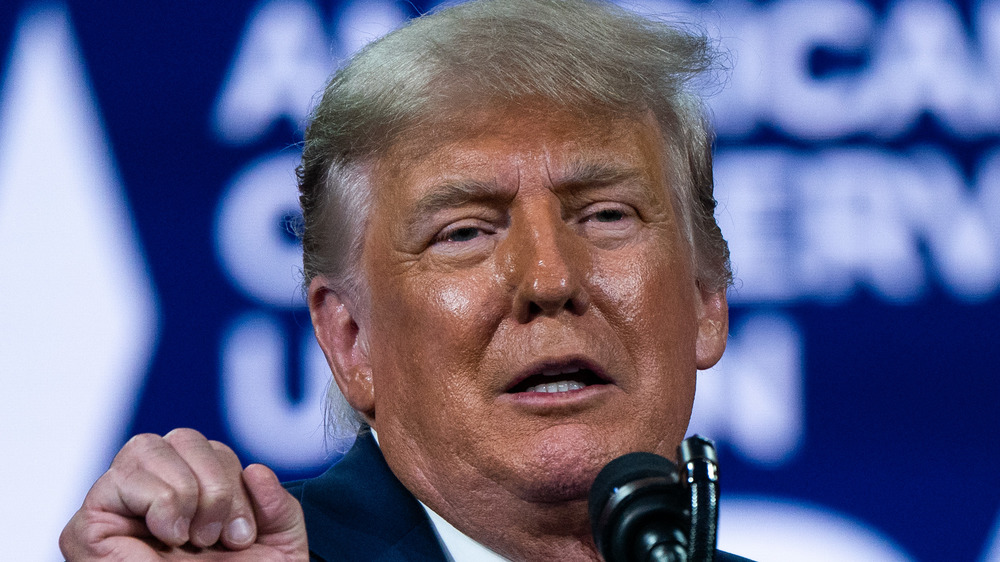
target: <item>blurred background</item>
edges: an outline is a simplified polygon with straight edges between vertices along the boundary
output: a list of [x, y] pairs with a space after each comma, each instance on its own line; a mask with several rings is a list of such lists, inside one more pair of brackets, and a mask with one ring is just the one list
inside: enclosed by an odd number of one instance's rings
[[[809, 0], [666, 2], [649, 1], [625, 6], [703, 27], [719, 42], [731, 71], [722, 88], [712, 88], [711, 109], [718, 131], [716, 177], [720, 224], [731, 245], [737, 283], [732, 291], [732, 341], [720, 366], [701, 374], [692, 430], [713, 437], [720, 446], [723, 495], [721, 547], [762, 560], [1000, 561], [1000, 421], [997, 335], [1000, 301], [1000, 2]], [[434, 4], [385, 0], [283, 0], [154, 3], [8, 0], [0, 5], [0, 507], [0, 559], [57, 560], [57, 534], [128, 435], [188, 426], [232, 445], [245, 462], [267, 462], [285, 479], [315, 474], [337, 459], [336, 444], [324, 442], [321, 402], [328, 376], [299, 293], [299, 248], [285, 225], [297, 211], [294, 174], [304, 119], [327, 75], [351, 52]]]

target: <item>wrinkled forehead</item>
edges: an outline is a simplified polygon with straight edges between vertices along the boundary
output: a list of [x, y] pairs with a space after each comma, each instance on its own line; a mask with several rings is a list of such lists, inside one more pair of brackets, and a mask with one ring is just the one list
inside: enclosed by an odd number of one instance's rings
[[[431, 115], [402, 131], [374, 162], [372, 179], [377, 199], [398, 194], [398, 189], [415, 176], [428, 177], [436, 170], [443, 172], [461, 170], [466, 173], [508, 174], [519, 165], [543, 165], [554, 175], [567, 175], [575, 169], [597, 166], [647, 169], [660, 175], [664, 170], [666, 153], [660, 127], [650, 112], [624, 114], [599, 109], [564, 108], [550, 103], [521, 101], [468, 106]], [[665, 176], [655, 180], [667, 186]]]

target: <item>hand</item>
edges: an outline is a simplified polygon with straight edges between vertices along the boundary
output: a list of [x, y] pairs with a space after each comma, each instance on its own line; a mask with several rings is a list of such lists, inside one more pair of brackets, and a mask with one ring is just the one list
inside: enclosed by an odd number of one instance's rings
[[133, 437], [116, 456], [109, 470], [98, 479], [85, 498], [83, 505], [66, 526], [60, 538], [60, 548], [68, 561], [113, 560], [129, 561], [197, 559], [224, 560], [308, 560], [306, 531], [301, 506], [280, 484], [274, 473], [264, 465], [251, 465], [244, 470], [234, 452], [224, 444], [209, 440], [193, 429], [177, 429], [162, 437], [146, 434]]

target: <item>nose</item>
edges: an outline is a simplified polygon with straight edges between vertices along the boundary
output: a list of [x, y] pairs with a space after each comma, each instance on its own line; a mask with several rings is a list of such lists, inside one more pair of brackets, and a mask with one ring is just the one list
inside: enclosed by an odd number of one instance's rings
[[577, 235], [564, 223], [556, 210], [549, 209], [548, 212], [525, 213], [519, 225], [512, 222], [507, 251], [514, 292], [514, 316], [518, 322], [526, 323], [543, 316], [553, 317], [563, 312], [575, 315], [583, 315], [589, 306], [589, 296], [584, 285], [584, 273], [589, 262], [586, 252], [579, 247], [580, 241], [576, 240]]

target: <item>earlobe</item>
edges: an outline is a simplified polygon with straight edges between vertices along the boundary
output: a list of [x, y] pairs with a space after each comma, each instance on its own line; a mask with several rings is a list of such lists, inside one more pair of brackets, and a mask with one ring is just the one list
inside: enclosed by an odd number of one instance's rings
[[717, 363], [721, 358], [726, 346], [728, 335], [728, 305], [724, 288], [718, 291], [710, 292], [697, 288], [697, 296], [699, 303], [698, 334], [696, 346], [696, 361], [698, 369], [708, 369]]
[[316, 337], [331, 369], [335, 381], [349, 404], [371, 422], [374, 418], [374, 385], [367, 347], [356, 319], [353, 305], [334, 291], [325, 277], [317, 276], [311, 281], [308, 291], [308, 303]]

